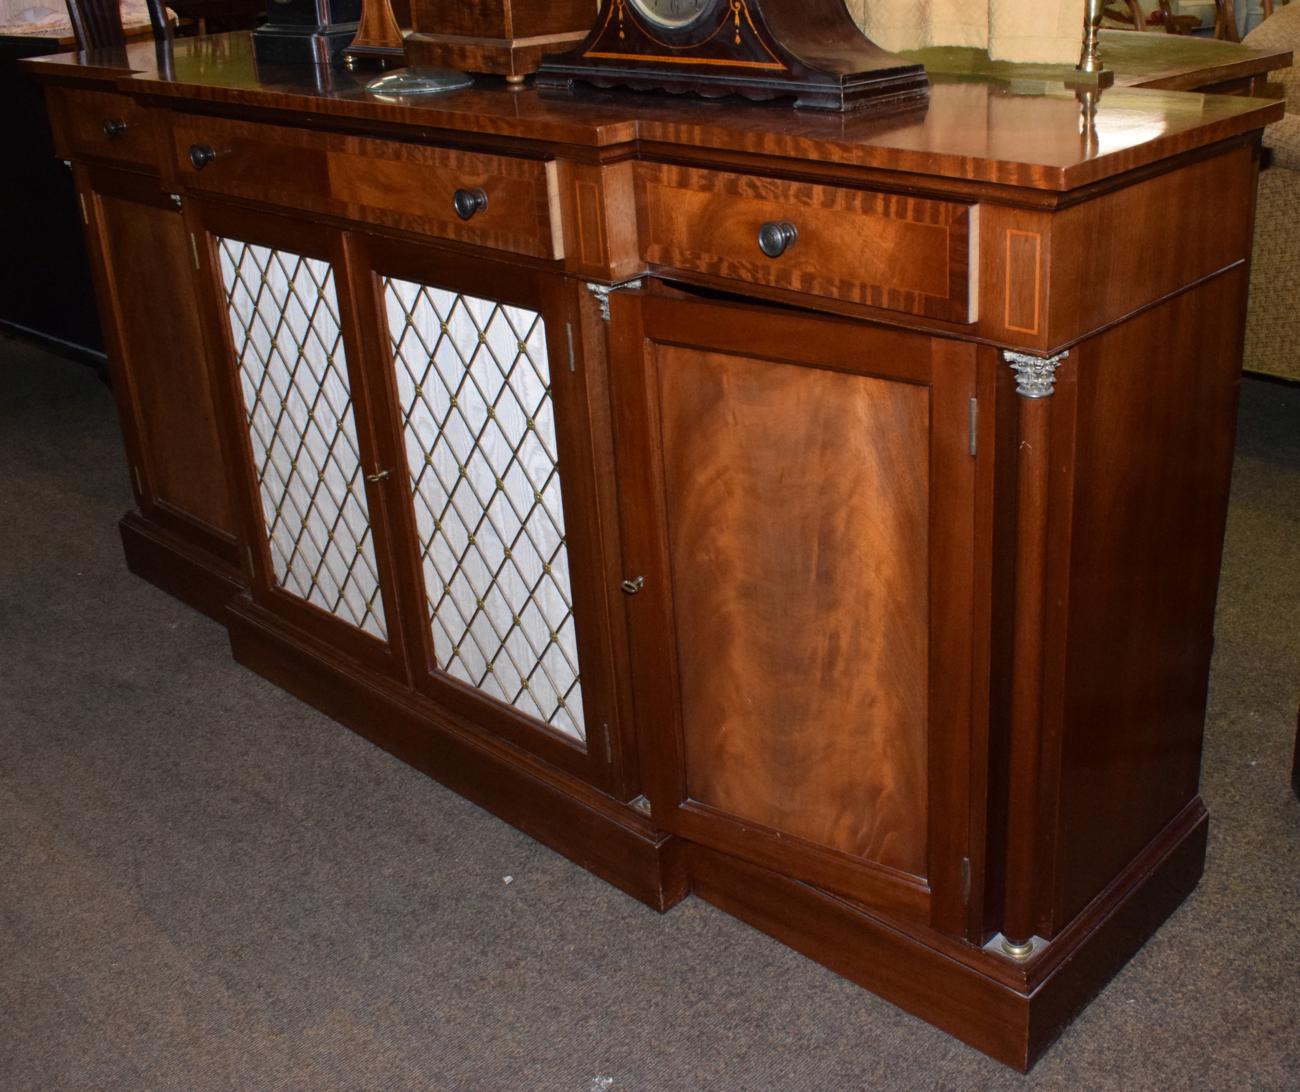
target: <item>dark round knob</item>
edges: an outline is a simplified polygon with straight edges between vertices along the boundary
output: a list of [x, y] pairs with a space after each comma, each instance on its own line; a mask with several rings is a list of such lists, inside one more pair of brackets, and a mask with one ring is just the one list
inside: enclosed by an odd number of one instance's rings
[[218, 155], [213, 148], [209, 146], [196, 144], [190, 146], [188, 154], [190, 162], [196, 170], [201, 170], [213, 162]]
[[775, 259], [780, 257], [797, 241], [798, 233], [796, 226], [787, 221], [763, 223], [758, 236], [759, 247], [766, 256]]
[[123, 120], [119, 119], [106, 119], [102, 124], [102, 130], [105, 136], [111, 140], [121, 137], [127, 131], [128, 127], [127, 123]]
[[486, 211], [488, 204], [488, 197], [485, 191], [479, 187], [472, 189], [459, 189], [455, 192], [453, 202], [456, 213], [463, 220], [467, 221], [477, 214]]

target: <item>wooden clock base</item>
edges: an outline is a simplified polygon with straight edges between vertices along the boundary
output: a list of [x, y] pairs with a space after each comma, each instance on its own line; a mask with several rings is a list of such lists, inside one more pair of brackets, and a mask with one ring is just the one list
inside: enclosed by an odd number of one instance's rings
[[539, 67], [542, 57], [548, 54], [564, 52], [577, 46], [586, 37], [585, 32], [546, 35], [524, 38], [468, 38], [463, 36], [420, 32], [406, 36], [406, 61], [411, 66], [445, 67], [463, 71], [505, 76], [509, 82], [521, 82]]
[[445, 67], [467, 72], [499, 75], [514, 83], [522, 83], [526, 76], [536, 71], [545, 55], [573, 50], [586, 36], [596, 9], [592, 0], [497, 0], [490, 4], [461, 4], [440, 0], [411, 0], [413, 33], [406, 40], [406, 62], [412, 66]]
[[841, 0], [742, 0], [706, 5], [697, 19], [685, 26], [657, 28], [633, 7], [607, 0], [590, 33], [576, 51], [548, 58], [537, 75], [539, 88], [564, 92], [584, 83], [600, 87], [699, 95], [708, 99], [735, 96], [757, 101], [792, 99], [796, 107], [843, 112], [865, 109], [892, 111], [923, 106], [928, 102], [928, 82], [923, 66], [886, 52], [866, 38]]

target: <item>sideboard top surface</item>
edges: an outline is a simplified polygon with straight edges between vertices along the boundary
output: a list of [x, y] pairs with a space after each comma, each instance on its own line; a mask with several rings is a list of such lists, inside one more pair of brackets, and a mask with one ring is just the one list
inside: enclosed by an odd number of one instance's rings
[[794, 110], [785, 104], [755, 104], [589, 91], [566, 96], [507, 90], [500, 80], [483, 78], [474, 88], [444, 96], [383, 99], [364, 90], [373, 73], [298, 66], [258, 66], [246, 32], [178, 40], [168, 52], [145, 42], [125, 49], [37, 58], [25, 64], [32, 71], [51, 78], [69, 77], [115, 84], [135, 93], [251, 111], [297, 112], [343, 126], [373, 124], [465, 133], [599, 151], [640, 143], [915, 174], [1064, 192], [1259, 128], [1283, 116], [1283, 104], [1269, 100], [1130, 88], [1107, 89], [1097, 105], [1095, 141], [1081, 136], [1080, 103], [1064, 84], [933, 74], [929, 105], [893, 115], [836, 114]]

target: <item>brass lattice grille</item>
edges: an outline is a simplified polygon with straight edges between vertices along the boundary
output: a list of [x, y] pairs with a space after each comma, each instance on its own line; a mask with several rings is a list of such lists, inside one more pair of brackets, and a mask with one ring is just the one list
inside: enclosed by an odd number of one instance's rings
[[230, 239], [220, 239], [219, 248], [229, 314], [276, 581], [281, 588], [382, 639], [386, 631], [332, 273], [329, 263]]
[[385, 280], [385, 295], [401, 400], [406, 451], [423, 551], [426, 590], [438, 664], [448, 673], [580, 740], [585, 736], [544, 322], [535, 312], [399, 280]]

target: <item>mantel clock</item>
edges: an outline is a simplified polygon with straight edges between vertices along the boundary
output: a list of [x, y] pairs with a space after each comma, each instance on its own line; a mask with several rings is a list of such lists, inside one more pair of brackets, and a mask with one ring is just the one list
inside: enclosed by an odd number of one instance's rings
[[647, 91], [691, 92], [711, 97], [739, 95], [752, 99], [794, 98], [796, 106], [847, 111], [865, 106], [905, 105], [926, 100], [928, 86], [923, 67], [886, 52], [867, 39], [848, 12], [843, 0], [604, 0], [588, 37], [574, 52], [545, 58], [539, 71], [539, 87], [571, 89], [577, 82]]

